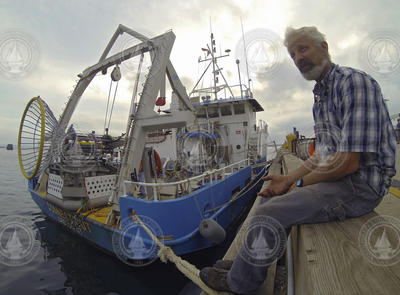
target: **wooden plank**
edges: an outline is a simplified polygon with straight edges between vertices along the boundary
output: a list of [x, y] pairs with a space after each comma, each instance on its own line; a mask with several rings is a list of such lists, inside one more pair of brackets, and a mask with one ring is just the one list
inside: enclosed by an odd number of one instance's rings
[[[362, 217], [350, 219], [343, 222], [336, 222], [314, 225], [304, 225], [299, 228], [297, 241], [298, 243], [298, 264], [295, 269], [296, 280], [296, 294], [399, 294], [400, 286], [400, 264], [398, 263], [392, 266], [383, 267], [374, 265], [367, 260], [364, 253], [360, 251], [358, 237], [362, 226], [371, 218], [378, 215], [375, 211]], [[393, 206], [385, 203], [392, 203], [391, 197], [387, 196], [382, 205], [383, 208]], [[397, 215], [395, 216], [399, 217], [400, 205], [396, 198]], [[382, 213], [389, 214], [382, 208], [376, 210]]]
[[294, 155], [290, 153], [286, 152], [287, 153], [283, 153], [282, 163], [287, 174], [288, 173], [289, 173], [297, 168], [302, 165], [303, 161]]
[[[359, 235], [363, 225], [370, 219], [380, 214], [400, 218], [400, 200], [392, 195], [384, 196], [383, 202], [371, 213], [361, 217], [349, 219], [345, 221], [305, 225], [294, 227], [292, 234], [295, 280], [295, 295], [324, 294], [400, 294], [400, 263], [390, 266], [378, 266], [371, 263], [367, 258], [365, 252], [360, 250]], [[284, 163], [290, 172], [301, 164], [301, 160], [297, 160], [291, 155], [284, 155]]]

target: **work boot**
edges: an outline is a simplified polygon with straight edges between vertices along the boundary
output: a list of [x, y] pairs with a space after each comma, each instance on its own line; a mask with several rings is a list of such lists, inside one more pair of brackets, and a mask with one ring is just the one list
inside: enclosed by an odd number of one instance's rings
[[230, 270], [233, 264], [233, 260], [217, 260], [215, 264], [214, 265], [215, 268], [226, 270]]
[[200, 272], [200, 277], [203, 282], [208, 286], [213, 289], [217, 291], [222, 291], [234, 293], [230, 288], [228, 285], [227, 281], [227, 277], [228, 271], [226, 270], [220, 269], [213, 267], [204, 267]]

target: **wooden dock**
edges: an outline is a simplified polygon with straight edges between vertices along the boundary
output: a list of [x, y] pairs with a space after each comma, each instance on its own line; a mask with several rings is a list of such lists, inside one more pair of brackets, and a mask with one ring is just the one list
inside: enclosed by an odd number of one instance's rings
[[[377, 216], [400, 219], [400, 156], [396, 160], [397, 173], [394, 183], [398, 183], [398, 189], [392, 187], [389, 194], [385, 196], [381, 204], [372, 212], [361, 217], [349, 219], [344, 221], [296, 226], [292, 229], [291, 236], [293, 259], [294, 279], [294, 295], [335, 295], [339, 294], [382, 295], [395, 295], [400, 294], [400, 226], [393, 224], [390, 240], [394, 255], [384, 258], [388, 261], [376, 260], [368, 260], [368, 252], [365, 247], [360, 246], [360, 231], [364, 233], [372, 219]], [[289, 172], [301, 165], [302, 160], [287, 151], [281, 150], [270, 168], [269, 174], [281, 174], [282, 169]], [[277, 286], [277, 278], [282, 275], [280, 268], [275, 262], [269, 269], [267, 278], [256, 294], [275, 295], [286, 294], [286, 288], [282, 289]], [[236, 240], [242, 237], [248, 226], [250, 218], [254, 213], [256, 208], [264, 199], [258, 196], [252, 209], [231, 246], [223, 259], [234, 259], [237, 254]], [[370, 245], [376, 244], [376, 237], [371, 235]], [[377, 230], [382, 232], [385, 226], [384, 222]], [[268, 185], [267, 181], [263, 186], [262, 190]], [[386, 227], [390, 230], [390, 224]], [[384, 221], [389, 219], [380, 219]]]
[[[387, 260], [371, 262], [368, 258], [368, 250], [360, 246], [360, 232], [364, 234], [363, 226], [375, 216], [382, 215], [394, 217], [400, 219], [400, 199], [389, 193], [374, 211], [361, 217], [349, 219], [341, 222], [335, 222], [297, 226], [292, 229], [292, 247], [294, 259], [294, 269], [295, 291], [296, 295], [322, 294], [326, 295], [343, 294], [375, 294], [388, 294], [392, 295], [400, 294], [400, 253]], [[301, 160], [290, 154], [283, 157], [289, 172], [301, 165]], [[400, 251], [400, 236], [392, 246]], [[398, 260], [394, 265], [384, 266], [379, 264], [389, 264]]]

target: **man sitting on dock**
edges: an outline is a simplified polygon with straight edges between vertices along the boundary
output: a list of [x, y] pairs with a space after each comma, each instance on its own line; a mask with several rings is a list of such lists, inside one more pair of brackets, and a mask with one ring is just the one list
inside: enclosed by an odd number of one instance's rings
[[[343, 220], [364, 215], [370, 212], [381, 202], [382, 198], [387, 192], [394, 174], [396, 139], [394, 129], [378, 83], [368, 74], [352, 68], [339, 66], [331, 61], [325, 36], [314, 27], [304, 27], [299, 29], [287, 28], [284, 43], [296, 66], [306, 80], [315, 80], [313, 114], [315, 123], [317, 152], [300, 167], [287, 175], [273, 175], [262, 178], [272, 182], [259, 194], [269, 198], [258, 207], [254, 216], [268, 217], [284, 229], [286, 236], [290, 231], [291, 227], [295, 225]], [[262, 284], [266, 277], [268, 266], [251, 262], [243, 244], [234, 261], [219, 260], [215, 266], [202, 269], [200, 276], [204, 283], [216, 290], [245, 294], [253, 292]], [[247, 234], [246, 243], [251, 245], [260, 240], [261, 231]], [[280, 236], [266, 233], [264, 237], [270, 247], [277, 244]]]

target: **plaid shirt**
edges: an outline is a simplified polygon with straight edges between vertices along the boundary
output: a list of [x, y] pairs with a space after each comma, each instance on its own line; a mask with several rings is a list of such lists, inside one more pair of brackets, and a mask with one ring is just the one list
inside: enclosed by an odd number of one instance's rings
[[379, 195], [385, 195], [391, 184], [391, 179], [395, 174], [395, 158], [396, 142], [394, 129], [392, 124], [378, 84], [372, 77], [363, 72], [347, 67], [343, 67], [333, 64], [322, 81], [316, 84], [313, 91], [315, 99], [313, 109], [315, 125], [317, 149], [323, 157], [335, 152], [360, 152], [360, 167], [356, 173]]

